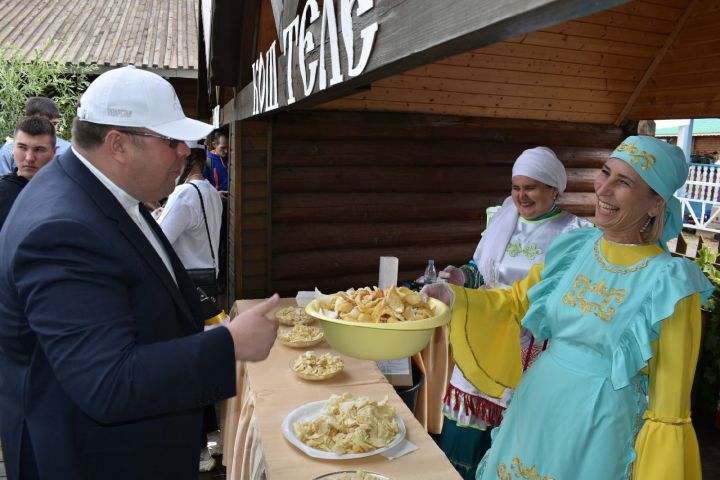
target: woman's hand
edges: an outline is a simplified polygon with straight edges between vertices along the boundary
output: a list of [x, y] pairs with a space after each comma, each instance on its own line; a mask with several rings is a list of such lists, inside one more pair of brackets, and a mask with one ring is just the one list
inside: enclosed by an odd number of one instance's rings
[[438, 283], [431, 284], [424, 286], [420, 292], [423, 297], [431, 297], [436, 299], [446, 304], [447, 305], [452, 306], [454, 299], [454, 295], [447, 283], [443, 282], [436, 282]]
[[445, 281], [456, 285], [463, 286], [467, 281], [463, 270], [457, 267], [450, 265], [440, 272], [438, 276]]

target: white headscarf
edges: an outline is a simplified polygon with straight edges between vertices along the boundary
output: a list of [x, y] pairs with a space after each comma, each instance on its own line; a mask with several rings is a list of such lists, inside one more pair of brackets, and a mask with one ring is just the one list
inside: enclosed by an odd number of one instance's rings
[[549, 148], [540, 146], [523, 151], [513, 165], [512, 174], [513, 177], [520, 175], [528, 177], [557, 189], [560, 194], [564, 193], [567, 183], [567, 177], [564, 166], [559, 160], [554, 152]]
[[[492, 218], [492, 222], [486, 229], [475, 251], [473, 258], [487, 284], [497, 280], [497, 271], [498, 265], [504, 254], [518, 220], [518, 212], [511, 195], [504, 200], [502, 206]], [[520, 175], [528, 177], [557, 189], [561, 195], [567, 186], [567, 176], [564, 167], [552, 150], [542, 146], [523, 151], [513, 165], [512, 173], [513, 177]]]

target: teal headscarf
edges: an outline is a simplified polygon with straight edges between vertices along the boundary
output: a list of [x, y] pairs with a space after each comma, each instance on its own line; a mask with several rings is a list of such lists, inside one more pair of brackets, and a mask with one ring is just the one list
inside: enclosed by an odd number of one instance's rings
[[678, 147], [653, 137], [647, 136], [630, 136], [623, 141], [610, 156], [624, 161], [629, 164], [652, 189], [665, 200], [666, 204], [664, 228], [660, 240], [664, 246], [670, 239], [674, 238], [679, 234], [682, 227], [681, 208], [680, 202], [674, 197], [674, 192], [683, 186], [688, 176], [688, 165], [683, 151]]

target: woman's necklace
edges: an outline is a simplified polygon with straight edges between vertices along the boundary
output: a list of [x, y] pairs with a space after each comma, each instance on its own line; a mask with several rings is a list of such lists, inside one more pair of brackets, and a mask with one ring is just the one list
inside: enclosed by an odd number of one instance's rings
[[609, 243], [623, 247], [647, 246], [651, 245], [656, 242], [633, 243], [623, 243], [610, 240], [606, 238], [605, 237], [605, 241]]
[[[601, 237], [599, 237], [594, 244], [594, 254], [596, 262], [605, 270], [611, 273], [624, 274], [635, 272], [645, 267], [649, 264], [653, 257], [647, 258], [627, 267], [620, 267], [612, 265], [603, 257], [600, 248]], [[626, 246], [630, 244], [622, 244]]]

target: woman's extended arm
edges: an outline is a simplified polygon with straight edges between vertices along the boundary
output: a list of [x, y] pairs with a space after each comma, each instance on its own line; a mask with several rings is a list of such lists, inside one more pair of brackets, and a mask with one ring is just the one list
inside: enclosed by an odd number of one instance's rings
[[648, 408], [644, 415], [645, 422], [636, 439], [635, 448], [637, 456], [633, 466], [633, 480], [677, 479], [701, 479], [700, 457], [696, 436], [690, 419], [690, 396], [700, 344], [701, 323], [700, 294], [693, 294], [677, 303], [674, 314], [662, 322], [659, 339], [654, 347], [655, 353], [649, 364], [649, 399]]
[[530, 306], [527, 295], [529, 289], [540, 281], [543, 265], [539, 264], [532, 267], [525, 278], [514, 283], [510, 289], [468, 289], [456, 286], [450, 286], [454, 295], [453, 316], [451, 323], [450, 341], [456, 363], [468, 380], [484, 393], [491, 396], [500, 397], [507, 387], [514, 388], [519, 381], [522, 373], [519, 336], [521, 320]]

